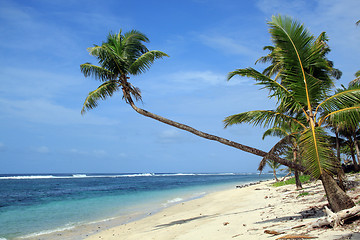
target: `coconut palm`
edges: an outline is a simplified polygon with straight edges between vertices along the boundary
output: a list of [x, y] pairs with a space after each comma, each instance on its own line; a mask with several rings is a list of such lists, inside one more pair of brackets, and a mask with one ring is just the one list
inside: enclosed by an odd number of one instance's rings
[[268, 166], [272, 169], [273, 173], [273, 175], [275, 179], [276, 182], [279, 182], [279, 179], [277, 177], [277, 171], [281, 165], [281, 164], [273, 160], [269, 159], [266, 162]]
[[[263, 135], [263, 139], [268, 136], [274, 136], [282, 138], [278, 143], [275, 144], [273, 148], [269, 152], [269, 154], [285, 155], [287, 159], [292, 159], [293, 162], [298, 163], [300, 158], [298, 153], [299, 149], [298, 142], [300, 130], [302, 130], [302, 126], [298, 125], [285, 124], [285, 125], [278, 127], [274, 127], [269, 129], [265, 131]], [[295, 176], [296, 188], [299, 189], [303, 189], [299, 177], [299, 170], [294, 171]], [[261, 171], [263, 170], [265, 162], [268, 161], [268, 157], [266, 155], [260, 163], [258, 170]]]
[[[141, 100], [141, 94], [140, 90], [129, 82], [131, 75], [139, 75], [149, 69], [155, 60], [169, 56], [161, 51], [153, 50], [149, 51], [144, 44], [150, 41], [143, 33], [133, 30], [122, 34], [122, 31], [116, 34], [109, 34], [106, 41], [101, 44], [88, 48], [89, 53], [98, 60], [99, 66], [88, 63], [82, 64], [80, 68], [85, 77], [93, 77], [103, 83], [95, 90], [90, 92], [85, 100], [82, 110], [82, 114], [89, 110], [98, 106], [99, 100], [104, 100], [111, 96], [117, 92], [122, 92], [123, 98], [135, 111], [142, 115], [183, 130], [187, 131], [203, 138], [219, 142], [228, 146], [236, 148], [262, 157], [268, 154], [261, 150], [254, 148], [223, 138], [200, 131], [184, 124], [179, 123], [147, 111], [136, 106], [134, 100]], [[303, 171], [306, 169], [302, 166], [274, 155], [269, 157], [286, 166]]]
[[[299, 146], [301, 158], [307, 170], [314, 177], [322, 181], [330, 206], [335, 212], [354, 206], [354, 203], [336, 183], [332, 176], [332, 172], [336, 169], [336, 161], [328, 140], [328, 136], [322, 125], [331, 117], [339, 122], [354, 117], [354, 112], [358, 112], [360, 107], [353, 105], [360, 102], [360, 92], [359, 88], [341, 92], [330, 96], [330, 93], [334, 79], [330, 76], [333, 69], [326, 56], [329, 50], [323, 41], [319, 41], [305, 29], [302, 25], [288, 17], [274, 16], [269, 23], [270, 33], [276, 52], [272, 57], [276, 63], [281, 63], [281, 70], [276, 81], [252, 68], [238, 69], [229, 73], [228, 80], [237, 75], [254, 78], [258, 82], [256, 83], [271, 91], [269, 97], [276, 98], [278, 105], [276, 110], [265, 110], [251, 111], [233, 115], [225, 119], [225, 126], [247, 122], [251, 124], [266, 127], [273, 127], [275, 123], [280, 125], [285, 123], [298, 124], [304, 129], [299, 140]], [[297, 119], [299, 115], [306, 117], [306, 125]], [[326, 115], [320, 116], [323, 111]]]
[[[360, 125], [360, 112], [356, 111], [347, 115], [347, 118], [343, 118], [341, 122], [336, 117], [336, 115], [332, 116], [327, 119], [327, 123], [332, 127], [336, 127], [336, 134], [346, 138], [351, 151], [351, 155], [353, 159], [353, 163], [355, 168], [355, 171], [359, 171], [359, 167], [358, 163], [360, 160], [360, 152], [358, 144], [358, 134]], [[342, 85], [342, 89], [337, 89], [335, 93], [338, 93], [355, 89], [359, 89], [360, 86], [356, 79], [349, 83], [348, 89]], [[356, 151], [357, 161], [356, 160], [354, 154]], [[328, 114], [326, 111], [322, 114]], [[353, 105], [357, 106], [358, 104]]]

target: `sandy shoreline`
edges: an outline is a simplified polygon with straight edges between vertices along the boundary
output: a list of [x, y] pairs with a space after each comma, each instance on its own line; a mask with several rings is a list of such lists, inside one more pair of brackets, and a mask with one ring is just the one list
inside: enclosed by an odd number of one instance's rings
[[[274, 239], [290, 234], [304, 234], [308, 236], [319, 237], [316, 239], [339, 239], [347, 235], [353, 235], [351, 239], [358, 239], [357, 234], [360, 230], [360, 226], [355, 224], [335, 229], [317, 229], [309, 230], [305, 227], [290, 229], [315, 220], [324, 214], [318, 209], [324, 206], [327, 202], [320, 182], [305, 184], [303, 190], [297, 192], [294, 185], [289, 185], [275, 188], [269, 185], [274, 181], [267, 181], [243, 188], [221, 191], [209, 194], [201, 198], [178, 204], [142, 219], [102, 231], [87, 238], [87, 240], [110, 239], [134, 240], [145, 239], [167, 240], [172, 239], [182, 240], [189, 239]], [[359, 187], [347, 193], [354, 198], [359, 197]], [[284, 233], [280, 235], [273, 235], [264, 233], [265, 229]], [[298, 195], [306, 191], [309, 195]], [[358, 174], [355, 179], [359, 180]]]

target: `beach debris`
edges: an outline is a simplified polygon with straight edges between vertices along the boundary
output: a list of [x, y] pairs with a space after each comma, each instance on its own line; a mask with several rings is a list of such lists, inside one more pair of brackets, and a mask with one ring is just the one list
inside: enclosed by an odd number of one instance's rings
[[360, 205], [358, 205], [351, 208], [340, 211], [336, 213], [333, 213], [329, 208], [325, 206], [325, 214], [326, 212], [327, 216], [317, 219], [314, 223], [313, 221], [310, 225], [311, 228], [318, 228], [329, 225], [335, 228], [344, 224], [344, 221], [354, 217], [356, 217], [360, 216]]
[[223, 225], [225, 226], [229, 224], [229, 222], [224, 222]]
[[275, 235], [279, 235], [284, 233], [286, 232], [278, 232], [274, 230], [265, 230], [264, 233], [269, 234]]
[[303, 219], [304, 218], [308, 218], [313, 216], [319, 213], [319, 212], [323, 212], [319, 209], [321, 208], [319, 208], [315, 206], [316, 207], [312, 207], [308, 210], [306, 210], [300, 213]]
[[285, 235], [285, 236], [278, 238], [275, 240], [287, 239], [285, 240], [298, 239], [312, 239], [317, 238], [319, 237], [315, 237], [306, 235]]
[[300, 224], [302, 225], [298, 225], [291, 228], [292, 229], [302, 228], [303, 227], [307, 225], [305, 224]]
[[242, 235], [244, 234], [237, 234], [233, 236], [231, 237], [234, 238]]

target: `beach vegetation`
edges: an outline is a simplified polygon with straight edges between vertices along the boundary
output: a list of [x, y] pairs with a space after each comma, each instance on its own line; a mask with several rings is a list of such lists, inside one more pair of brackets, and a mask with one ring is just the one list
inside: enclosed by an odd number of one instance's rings
[[308, 192], [304, 192], [300, 193], [297, 197], [298, 198], [304, 196], [310, 195], [310, 193]]
[[[288, 185], [295, 185], [296, 183], [295, 177], [291, 177], [293, 178], [290, 178], [284, 181], [275, 182], [272, 186], [277, 187]], [[307, 183], [311, 182], [311, 176], [309, 175], [301, 175], [300, 174], [299, 179], [301, 182], [302, 183]]]
[[[276, 143], [268, 153], [268, 155], [263, 158], [259, 164], [258, 171], [262, 171], [264, 167], [266, 162], [273, 161], [268, 157], [275, 154], [280, 155], [284, 155], [285, 158], [298, 164], [301, 162], [298, 154], [299, 148], [298, 144], [300, 129], [302, 129], [301, 125], [297, 124], [290, 124], [283, 122], [278, 123], [280, 124], [274, 124], [275, 126], [265, 131], [263, 135], [263, 139], [268, 136], [274, 136], [282, 138], [278, 143]], [[301, 181], [299, 179], [300, 174], [298, 170], [294, 169], [294, 173], [296, 182], [296, 189], [302, 189]], [[293, 169], [289, 169], [290, 173]], [[271, 165], [267, 164], [271, 167]]]
[[247, 123], [257, 126], [268, 127], [280, 126], [286, 123], [301, 125], [299, 144], [299, 155], [306, 170], [313, 178], [321, 180], [325, 190], [329, 204], [333, 211], [337, 212], [341, 210], [353, 207], [355, 204], [337, 184], [332, 176], [339, 165], [332, 150], [329, 139], [330, 137], [324, 128], [328, 122], [337, 123], [345, 122], [355, 124], [359, 124], [360, 96], [360, 90], [358, 86], [348, 90], [331, 94], [335, 79], [339, 77], [339, 71], [333, 67], [333, 63], [326, 58], [330, 50], [327, 43], [328, 39], [325, 33], [321, 33], [318, 37], [313, 36], [303, 25], [288, 16], [273, 16], [269, 23], [269, 31], [274, 45], [271, 49], [271, 74], [264, 74], [252, 68], [238, 69], [227, 74], [229, 80], [236, 76], [249, 77], [255, 80], [256, 84], [269, 91], [269, 98], [275, 98], [278, 106], [273, 110], [255, 110], [229, 116], [224, 121], [226, 127], [236, 124]]
[[[148, 50], [145, 44], [150, 42], [146, 35], [136, 30], [132, 30], [124, 33], [121, 30], [117, 33], [110, 33], [101, 45], [95, 45], [87, 49], [90, 55], [97, 59], [98, 65], [86, 63], [80, 65], [80, 69], [84, 76], [94, 78], [101, 83], [99, 87], [89, 93], [84, 102], [81, 112], [83, 115], [89, 110], [98, 106], [99, 101], [107, 99], [117, 93], [121, 94], [124, 101], [128, 104], [138, 113], [142, 115], [196, 135], [209, 140], [215, 141], [240, 150], [263, 157], [267, 155], [267, 152], [217, 136], [203, 132], [189, 126], [158, 115], [138, 107], [135, 102], [142, 102], [141, 90], [130, 82], [132, 76], [137, 76], [149, 70], [153, 63], [157, 60], [169, 56], [165, 53], [157, 50]], [[304, 167], [300, 165], [287, 160], [276, 155], [272, 155], [269, 157], [288, 167], [304, 170]]]
[[[142, 33], [136, 30], [126, 32], [110, 33], [104, 43], [88, 48], [89, 54], [97, 59], [98, 65], [87, 63], [82, 64], [80, 68], [85, 77], [92, 77], [101, 82], [99, 87], [88, 94], [83, 105], [82, 114], [91, 109], [97, 107], [100, 100], [104, 100], [119, 92], [122, 96], [124, 101], [132, 107], [139, 114], [191, 133], [206, 139], [211, 140], [263, 157], [267, 157], [290, 168], [311, 173], [313, 177], [321, 179], [325, 188], [330, 205], [334, 211], [349, 208], [354, 205], [353, 201], [338, 187], [331, 174], [336, 167], [334, 163], [334, 155], [330, 147], [327, 134], [322, 125], [331, 117], [340, 122], [353, 117], [360, 107], [354, 105], [360, 100], [360, 90], [356, 89], [342, 92], [334, 95], [330, 95], [330, 90], [333, 85], [333, 77], [337, 74], [331, 62], [326, 59], [326, 55], [329, 51], [326, 35], [323, 33], [316, 39], [301, 25], [287, 17], [276, 16], [269, 22], [270, 30], [274, 44], [272, 52], [273, 66], [269, 69], [276, 75], [275, 80], [251, 68], [237, 70], [229, 74], [229, 80], [236, 75], [252, 77], [261, 85], [271, 92], [270, 97], [276, 98], [278, 102], [277, 110], [269, 110], [253, 111], [228, 117], [225, 121], [226, 126], [244, 122], [270, 127], [274, 127], [273, 122], [287, 122], [293, 124], [299, 124], [302, 128], [299, 144], [299, 154], [303, 163], [300, 164], [273, 154], [223, 138], [200, 131], [189, 126], [160, 116], [140, 108], [134, 103], [142, 100], [141, 91], [130, 82], [130, 77], [142, 74], [148, 70], [156, 60], [169, 56], [165, 53], [157, 50], [148, 50], [145, 44], [150, 40]], [[321, 115], [326, 111], [328, 115]]]

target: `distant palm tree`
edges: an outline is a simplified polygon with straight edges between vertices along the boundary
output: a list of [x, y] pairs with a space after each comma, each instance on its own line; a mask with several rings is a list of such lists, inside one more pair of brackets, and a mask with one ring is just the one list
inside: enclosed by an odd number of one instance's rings
[[[292, 159], [292, 161], [299, 164], [300, 163], [299, 148], [298, 144], [300, 135], [299, 134], [303, 128], [299, 125], [286, 124], [281, 126], [271, 128], [265, 131], [263, 135], [263, 139], [268, 136], [276, 136], [282, 139], [277, 143], [274, 146], [268, 153], [274, 154], [283, 155], [287, 156], [284, 158]], [[295, 177], [296, 189], [302, 189], [302, 185], [299, 176], [299, 171], [295, 169], [294, 171]], [[260, 163], [258, 170], [261, 171], [263, 170], [265, 162], [268, 161], [268, 157], [266, 155]]]
[[[88, 110], [98, 107], [98, 101], [107, 99], [117, 92], [122, 92], [123, 98], [135, 111], [142, 115], [183, 130], [187, 131], [203, 138], [219, 142], [226, 145], [263, 157], [268, 154], [264, 151], [197, 130], [187, 125], [179, 123], [155, 114], [140, 108], [135, 105], [134, 100], [141, 100], [141, 94], [140, 90], [129, 82], [131, 75], [139, 75], [149, 69], [155, 60], [168, 56], [167, 54], [156, 50], [149, 51], [144, 44], [150, 41], [143, 33], [133, 30], [123, 34], [121, 30], [116, 34], [109, 34], [106, 41], [99, 45], [88, 48], [89, 54], [97, 58], [99, 66], [88, 63], [80, 65], [80, 68], [85, 77], [93, 77], [103, 83], [95, 90], [90, 92], [85, 100], [81, 113], [83, 114]], [[269, 157], [286, 166], [304, 171], [305, 167], [274, 155]]]
[[280, 180], [277, 177], [277, 171], [281, 165], [281, 164], [276, 162], [276, 161], [270, 159], [269, 158], [266, 162], [268, 166], [272, 169], [274, 177], [277, 183]]
[[[328, 140], [328, 136], [322, 126], [330, 116], [339, 121], [344, 121], [354, 116], [352, 113], [359, 111], [360, 107], [354, 105], [360, 102], [360, 89], [354, 89], [331, 95], [329, 94], [333, 84], [332, 73], [333, 69], [331, 63], [325, 56], [330, 51], [324, 41], [320, 41], [308, 32], [302, 25], [288, 17], [274, 16], [269, 24], [271, 36], [276, 52], [272, 57], [275, 63], [281, 64], [278, 79], [274, 80], [252, 68], [238, 69], [229, 73], [228, 80], [237, 75], [250, 77], [256, 80], [258, 84], [271, 91], [269, 97], [277, 98], [278, 104], [277, 110], [262, 110], [245, 112], [227, 117], [224, 121], [226, 126], [245, 122], [266, 127], [273, 127], [275, 123], [289, 123], [300, 124], [304, 129], [301, 133], [299, 148], [302, 161], [312, 176], [322, 181], [330, 206], [335, 212], [355, 206], [354, 203], [336, 183], [331, 175], [336, 168], [336, 161]], [[297, 119], [299, 114], [306, 118], [306, 125]], [[328, 112], [326, 116], [321, 116], [321, 112]], [[351, 119], [355, 122], [359, 119]]]
[[[336, 128], [336, 134], [341, 136], [347, 139], [347, 143], [350, 149], [355, 171], [359, 171], [360, 155], [360, 150], [358, 144], [358, 134], [360, 130], [360, 111], [354, 111], [348, 113], [346, 118], [337, 118], [336, 115], [330, 116], [326, 121], [330, 126]], [[355, 79], [349, 83], [349, 85], [347, 88], [342, 85], [342, 89], [337, 89], [335, 93], [339, 93], [349, 91], [360, 88], [359, 82]], [[360, 104], [356, 103], [352, 107], [356, 107]], [[357, 161], [356, 161], [354, 152], [356, 153]], [[324, 112], [323, 114], [328, 114], [328, 112]]]

